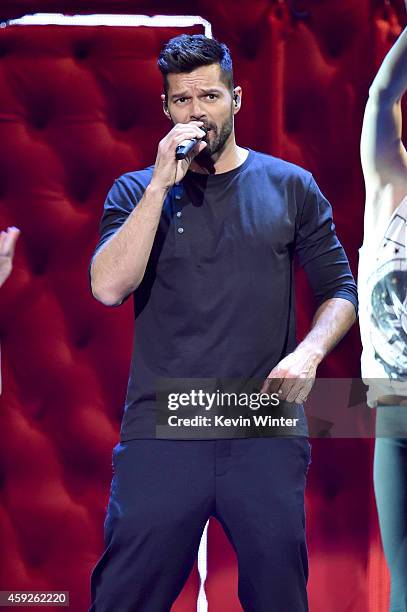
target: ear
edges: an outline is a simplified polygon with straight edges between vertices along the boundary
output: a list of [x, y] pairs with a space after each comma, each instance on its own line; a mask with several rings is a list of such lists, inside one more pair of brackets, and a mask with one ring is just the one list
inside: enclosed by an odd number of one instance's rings
[[242, 89], [240, 86], [236, 86], [233, 91], [233, 110], [235, 115], [239, 111], [241, 107], [242, 95]]
[[163, 107], [163, 111], [166, 117], [171, 120], [171, 116], [167, 105], [166, 98], [165, 94], [161, 94], [161, 98]]

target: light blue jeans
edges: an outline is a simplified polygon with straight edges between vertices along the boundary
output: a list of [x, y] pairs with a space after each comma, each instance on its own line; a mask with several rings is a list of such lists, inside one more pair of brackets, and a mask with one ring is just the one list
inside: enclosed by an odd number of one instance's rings
[[381, 534], [384, 551], [391, 577], [390, 612], [407, 612], [407, 406], [386, 406], [377, 407], [375, 452], [374, 456], [374, 486]]

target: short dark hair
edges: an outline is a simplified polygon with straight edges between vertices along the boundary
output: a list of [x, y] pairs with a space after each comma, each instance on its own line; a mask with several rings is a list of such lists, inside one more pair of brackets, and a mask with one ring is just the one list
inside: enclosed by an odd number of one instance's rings
[[213, 38], [209, 38], [201, 34], [189, 35], [183, 34], [169, 40], [163, 47], [160, 53], [157, 63], [159, 69], [163, 77], [164, 91], [167, 101], [168, 85], [167, 75], [173, 73], [188, 73], [199, 67], [218, 63], [220, 66], [222, 81], [233, 91], [233, 66], [230, 52], [227, 46]]

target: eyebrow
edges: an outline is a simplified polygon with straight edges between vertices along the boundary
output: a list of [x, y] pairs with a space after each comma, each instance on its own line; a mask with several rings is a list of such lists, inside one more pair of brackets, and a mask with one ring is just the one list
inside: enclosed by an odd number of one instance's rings
[[[199, 89], [199, 92], [207, 95], [213, 93], [218, 93], [218, 94], [222, 93], [221, 89], [214, 87], [213, 88], [203, 89]], [[177, 98], [186, 97], [188, 96], [188, 92], [183, 92], [177, 93], [170, 96], [172, 101], [173, 100]]]

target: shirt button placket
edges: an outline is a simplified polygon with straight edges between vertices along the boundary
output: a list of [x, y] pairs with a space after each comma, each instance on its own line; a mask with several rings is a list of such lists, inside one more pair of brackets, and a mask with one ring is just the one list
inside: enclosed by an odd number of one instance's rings
[[181, 201], [183, 194], [183, 189], [182, 185], [175, 185], [175, 196], [174, 194], [175, 202], [175, 212], [176, 242], [176, 251], [183, 250], [184, 240], [181, 240], [181, 237], [184, 232], [184, 226], [180, 225], [182, 221], [181, 216], [182, 218], [182, 213], [179, 209], [181, 205]]

